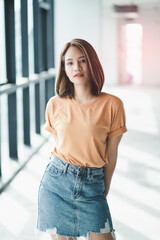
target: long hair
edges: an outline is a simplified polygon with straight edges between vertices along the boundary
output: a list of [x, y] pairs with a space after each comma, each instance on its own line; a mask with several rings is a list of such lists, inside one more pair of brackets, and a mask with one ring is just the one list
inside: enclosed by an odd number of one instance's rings
[[73, 39], [73, 40], [65, 44], [61, 52], [60, 56], [60, 60], [58, 73], [56, 83], [56, 93], [61, 97], [69, 96], [70, 98], [74, 97], [74, 86], [72, 82], [70, 81], [65, 72], [65, 65], [64, 61], [65, 59], [65, 55], [70, 46], [75, 46], [79, 48], [85, 56], [87, 60], [89, 70], [91, 77], [91, 93], [94, 95], [99, 95], [103, 86], [104, 82], [104, 73], [100, 62], [96, 52], [90, 43], [82, 39]]

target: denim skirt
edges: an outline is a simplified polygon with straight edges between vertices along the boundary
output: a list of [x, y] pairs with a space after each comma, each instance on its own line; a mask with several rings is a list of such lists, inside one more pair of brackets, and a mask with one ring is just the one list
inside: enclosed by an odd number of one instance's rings
[[114, 232], [109, 207], [105, 196], [104, 173], [104, 168], [87, 167], [72, 165], [56, 157], [52, 156], [47, 166], [40, 183], [38, 195], [38, 210], [37, 229], [43, 232], [47, 232], [53, 234], [77, 238], [82, 236], [87, 238], [89, 233], [111, 233], [114, 238]]

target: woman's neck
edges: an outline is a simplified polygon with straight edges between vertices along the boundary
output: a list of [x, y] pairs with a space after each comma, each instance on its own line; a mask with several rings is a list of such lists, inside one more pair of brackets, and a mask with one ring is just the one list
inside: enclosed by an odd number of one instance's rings
[[95, 98], [97, 97], [92, 95], [90, 85], [89, 87], [80, 85], [75, 87], [74, 88], [74, 99], [78, 102], [82, 104], [86, 104], [91, 102], [94, 98]]

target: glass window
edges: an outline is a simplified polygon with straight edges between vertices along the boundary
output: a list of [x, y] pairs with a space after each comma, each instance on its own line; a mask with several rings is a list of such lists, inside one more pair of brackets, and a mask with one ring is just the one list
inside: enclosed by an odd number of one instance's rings
[[142, 25], [140, 24], [130, 23], [132, 24], [126, 24], [126, 47], [127, 67], [126, 65], [128, 75], [129, 83], [133, 83], [137, 84], [141, 83], [142, 77], [142, 42], [143, 32]]
[[33, 24], [33, 0], [28, 0], [28, 36], [29, 52], [29, 75], [30, 77], [33, 73], [34, 75], [34, 39]]
[[0, 50], [1, 48], [0, 55], [0, 84], [6, 83], [7, 82], [6, 75], [6, 61], [5, 44], [5, 32], [4, 15], [4, 1], [0, 0], [0, 21], [1, 25], [0, 30]]
[[16, 57], [16, 76], [17, 78], [22, 77], [22, 56], [21, 39], [21, 7], [20, 0], [17, 0], [14, 2], [15, 6], [14, 4], [15, 10], [15, 41]]

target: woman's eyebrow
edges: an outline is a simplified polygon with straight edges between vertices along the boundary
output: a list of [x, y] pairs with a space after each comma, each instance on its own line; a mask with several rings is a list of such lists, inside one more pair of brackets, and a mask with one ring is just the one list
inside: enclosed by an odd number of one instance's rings
[[78, 57], [81, 58], [85, 58], [85, 56], [80, 56], [82, 57]]
[[[85, 58], [85, 56], [82, 56], [78, 57], [78, 59], [83, 58]], [[67, 59], [65, 60], [67, 61], [74, 60], [71, 58]]]

